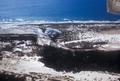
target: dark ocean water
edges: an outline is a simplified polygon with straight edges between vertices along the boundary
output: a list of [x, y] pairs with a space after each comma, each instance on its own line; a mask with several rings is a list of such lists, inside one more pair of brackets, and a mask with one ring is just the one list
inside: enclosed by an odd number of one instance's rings
[[69, 20], [95, 20], [99, 21], [103, 20], [112, 21], [118, 20], [120, 19], [120, 15], [114, 15], [107, 12], [107, 8], [106, 1], [108, 0], [0, 0], [0, 19], [1, 21], [14, 20], [18, 18], [18, 19], [35, 20], [50, 20], [54, 21]]

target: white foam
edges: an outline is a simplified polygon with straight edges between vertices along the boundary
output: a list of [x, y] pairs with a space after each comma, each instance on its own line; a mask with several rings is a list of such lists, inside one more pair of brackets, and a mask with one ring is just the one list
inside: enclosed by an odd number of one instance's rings
[[62, 20], [54, 20], [56, 21], [48, 20], [37, 19], [27, 18], [19, 18], [11, 19], [13, 18], [9, 19], [10, 18], [6, 19], [2, 19], [0, 22], [0, 24], [3, 23], [1, 24], [5, 23], [9, 24], [7, 23], [12, 23], [16, 24], [14, 23], [18, 24], [22, 23], [20, 24], [40, 24], [53, 23], [120, 23], [120, 20], [113, 21], [107, 20], [71, 20], [67, 18], [65, 18]]

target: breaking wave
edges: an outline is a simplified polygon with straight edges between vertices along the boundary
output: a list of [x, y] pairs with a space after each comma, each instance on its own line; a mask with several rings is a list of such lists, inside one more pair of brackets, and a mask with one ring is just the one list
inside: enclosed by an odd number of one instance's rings
[[15, 23], [28, 24], [41, 24], [54, 23], [59, 23], [57, 24], [62, 23], [120, 23], [120, 20], [113, 21], [107, 20], [72, 20], [65, 18], [61, 20], [54, 20], [40, 19], [26, 18], [15, 18], [17, 19], [11, 18], [2, 18], [4, 19], [0, 19], [0, 24], [3, 23], [3, 24], [6, 23]]

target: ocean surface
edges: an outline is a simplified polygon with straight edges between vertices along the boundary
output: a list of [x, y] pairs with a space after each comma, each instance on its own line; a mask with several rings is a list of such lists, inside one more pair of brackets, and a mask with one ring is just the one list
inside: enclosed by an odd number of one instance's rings
[[31, 21], [36, 20], [55, 21], [74, 21], [72, 20], [79, 21], [91, 21], [89, 20], [98, 21], [119, 21], [120, 17], [120, 15], [114, 15], [107, 12], [107, 0], [0, 0], [0, 21]]

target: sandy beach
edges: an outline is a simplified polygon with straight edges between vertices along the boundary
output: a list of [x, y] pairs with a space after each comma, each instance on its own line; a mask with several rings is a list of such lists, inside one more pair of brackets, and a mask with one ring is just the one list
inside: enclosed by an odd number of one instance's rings
[[[3, 81], [120, 81], [120, 62], [119, 64], [120, 56], [120, 32], [119, 34], [120, 28], [119, 29], [120, 25], [119, 23], [57, 23], [49, 23], [47, 24], [1, 24], [0, 27], [0, 80]], [[57, 37], [54, 41], [46, 34], [47, 28], [50, 28], [55, 31], [58, 30], [62, 32], [62, 33], [58, 39]]]

